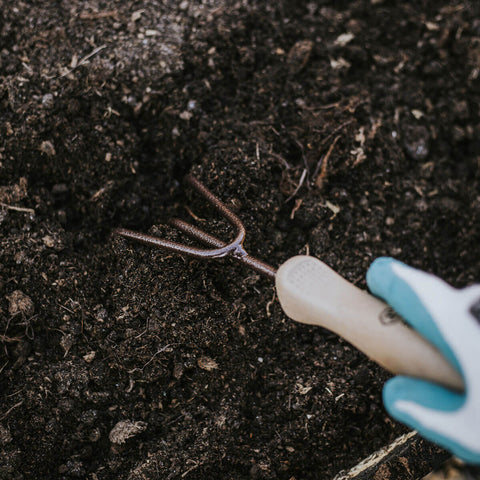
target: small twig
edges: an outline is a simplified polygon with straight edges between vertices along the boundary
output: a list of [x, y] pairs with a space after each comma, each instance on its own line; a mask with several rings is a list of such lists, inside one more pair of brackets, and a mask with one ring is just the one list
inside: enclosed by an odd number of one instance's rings
[[266, 307], [266, 311], [267, 317], [269, 317], [271, 316], [270, 307], [274, 304], [276, 296], [275, 290], [273, 293], [272, 299], [267, 303]]
[[[307, 159], [305, 155], [305, 152], [303, 144], [296, 138], [294, 136], [294, 140], [297, 145], [300, 149], [302, 154], [302, 158], [304, 165], [306, 172], [307, 177], [310, 172], [309, 171], [309, 167]], [[309, 188], [308, 181], [307, 183], [307, 188]]]
[[68, 75], [85, 63], [91, 58], [107, 47], [107, 45], [103, 45], [96, 48], [90, 53], [84, 57], [72, 68], [60, 76], [60, 78], [62, 78]]
[[8, 343], [12, 343], [22, 341], [22, 338], [18, 337], [9, 337], [5, 335], [0, 334], [0, 341], [3, 342]]
[[270, 152], [269, 154], [280, 161], [287, 170], [288, 170], [292, 167], [290, 165], [285, 158], [278, 154], [274, 152]]
[[315, 109], [317, 110], [323, 110], [327, 109], [336, 108], [340, 106], [340, 102], [335, 102], [337, 103], [333, 103], [325, 105], [320, 106]]
[[185, 471], [181, 476], [181, 478], [185, 478], [189, 473], [200, 466], [200, 464], [196, 463], [192, 466], [192, 467]]
[[329, 157], [330, 157], [336, 144], [341, 137], [337, 136], [332, 143], [329, 148], [325, 156], [319, 162], [316, 168], [314, 178], [320, 168], [320, 173], [315, 180], [315, 184], [318, 188], [322, 188], [323, 183], [327, 176], [327, 170]]
[[106, 192], [111, 189], [114, 185], [114, 181], [112, 180], [108, 181], [107, 182], [107, 183], [91, 196], [90, 201], [96, 201]]
[[131, 370], [128, 371], [129, 375], [137, 371], [143, 372], [143, 371], [154, 359], [157, 355], [166, 351], [171, 347], [174, 346], [179, 345], [174, 343], [166, 345], [153, 354], [149, 360], [144, 364], [142, 368], [135, 368]]
[[72, 314], [74, 314], [76, 313], [72, 310], [61, 304], [57, 301], [57, 305], [62, 308], [68, 312]]
[[295, 214], [301, 206], [303, 202], [303, 200], [301, 199], [296, 199], [295, 201], [295, 205], [291, 212], [290, 217], [291, 221], [292, 219], [293, 221]]
[[201, 222], [205, 222], [206, 220], [206, 219], [199, 217], [187, 206], [185, 206], [185, 208], [189, 214], [190, 215], [197, 221]]
[[91, 20], [102, 19], [111, 17], [116, 19], [117, 17], [118, 19], [118, 12], [115, 10], [109, 10], [111, 11], [89, 12], [82, 12], [79, 14], [79, 18], [83, 20]]
[[0, 369], [0, 375], [8, 364], [10, 362], [7, 360], [2, 366]]
[[169, 425], [173, 424], [185, 416], [185, 413], [183, 413], [173, 419], [166, 423], [165, 425], [169, 426]]
[[13, 405], [10, 409], [6, 410], [8, 411], [0, 417], [0, 421], [2, 421], [16, 408], [20, 406], [24, 403], [24, 400], [22, 400], [17, 403], [18, 404]]
[[5, 208], [8, 210], [12, 210], [22, 212], [29, 213], [33, 215], [35, 215], [35, 213], [34, 209], [29, 208], [17, 207], [6, 204], [2, 202], [0, 202], [0, 207]]
[[145, 363], [141, 370], [143, 371], [145, 367], [151, 363], [157, 355], [166, 351], [175, 344], [169, 344], [159, 349], [150, 359], [147, 363]]
[[288, 202], [297, 194], [304, 182], [308, 172], [306, 168], [305, 168], [302, 173], [299, 183], [295, 190], [285, 202], [286, 203]]
[[330, 139], [340, 131], [344, 129], [347, 126], [354, 122], [354, 121], [355, 120], [351, 119], [347, 121], [346, 121], [340, 125], [324, 138], [321, 143], [320, 148], [321, 149], [327, 144]]

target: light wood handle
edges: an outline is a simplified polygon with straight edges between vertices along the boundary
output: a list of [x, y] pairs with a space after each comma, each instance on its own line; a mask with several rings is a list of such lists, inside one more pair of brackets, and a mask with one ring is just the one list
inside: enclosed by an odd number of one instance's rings
[[393, 373], [425, 379], [460, 391], [464, 389], [464, 384], [460, 374], [454, 369], [437, 348], [425, 340], [411, 328], [382, 301], [350, 283], [318, 259], [306, 256], [296, 256], [281, 265], [276, 276], [276, 287], [281, 306], [287, 315], [294, 320], [304, 323], [322, 326], [342, 337], [383, 367]]

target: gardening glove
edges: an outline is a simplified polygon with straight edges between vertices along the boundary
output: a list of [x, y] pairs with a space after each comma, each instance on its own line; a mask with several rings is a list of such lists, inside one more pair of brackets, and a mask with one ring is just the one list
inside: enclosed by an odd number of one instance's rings
[[400, 316], [426, 339], [437, 347], [462, 376], [465, 384], [465, 391], [461, 393], [452, 391], [429, 382], [408, 377], [398, 376], [388, 381], [384, 386], [383, 399], [386, 409], [394, 418], [416, 430], [424, 437], [442, 446], [467, 463], [480, 464], [480, 284], [457, 290], [437, 277], [413, 268], [391, 258], [379, 258], [372, 263], [367, 273], [367, 283], [372, 293], [386, 301]]

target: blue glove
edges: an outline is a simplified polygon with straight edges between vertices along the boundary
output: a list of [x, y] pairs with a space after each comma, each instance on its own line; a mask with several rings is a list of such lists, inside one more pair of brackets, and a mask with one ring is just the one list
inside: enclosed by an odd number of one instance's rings
[[383, 399], [386, 409], [393, 417], [417, 431], [426, 438], [442, 446], [467, 463], [480, 464], [480, 285], [475, 285], [459, 290], [455, 289], [437, 277], [415, 269], [391, 258], [377, 258], [367, 272], [367, 283], [372, 293], [389, 303], [398, 314], [424, 337], [438, 348], [442, 353], [461, 374], [466, 386], [464, 393], [454, 392], [429, 382], [407, 377], [398, 376], [386, 382], [383, 392]]

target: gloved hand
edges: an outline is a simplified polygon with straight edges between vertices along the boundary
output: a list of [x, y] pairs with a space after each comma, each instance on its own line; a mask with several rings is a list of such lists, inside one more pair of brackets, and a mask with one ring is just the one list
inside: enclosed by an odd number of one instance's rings
[[464, 393], [453, 392], [434, 384], [413, 378], [398, 376], [388, 381], [384, 386], [383, 398], [386, 409], [396, 419], [416, 430], [423, 436], [449, 450], [460, 459], [473, 464], [480, 464], [480, 284], [457, 290], [437, 277], [415, 269], [391, 258], [377, 258], [367, 272], [367, 283], [372, 293], [383, 299], [416, 330], [439, 349], [455, 368], [462, 374], [466, 388]]

